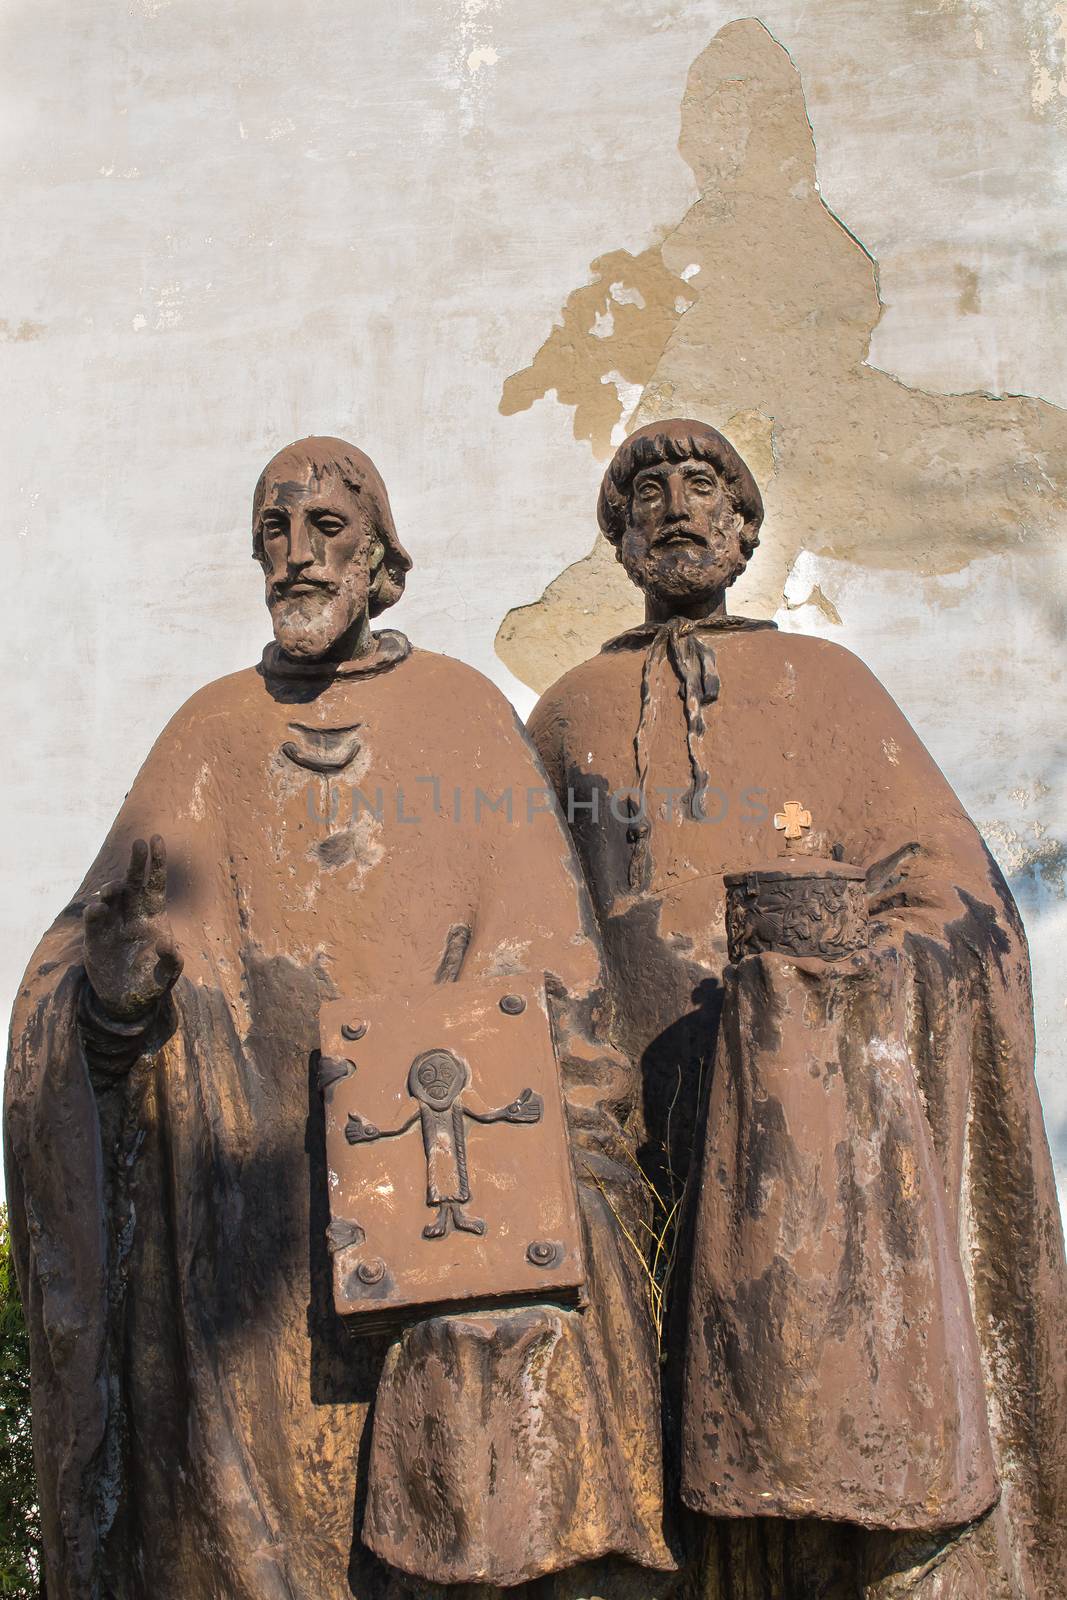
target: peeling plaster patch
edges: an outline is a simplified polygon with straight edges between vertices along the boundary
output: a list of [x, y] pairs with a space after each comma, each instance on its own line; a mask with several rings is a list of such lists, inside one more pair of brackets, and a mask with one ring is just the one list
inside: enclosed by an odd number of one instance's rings
[[499, 57], [496, 49], [490, 46], [484, 46], [473, 49], [467, 57], [466, 63], [468, 71], [473, 75], [484, 66], [491, 66], [497, 64]]
[[978, 314], [981, 310], [979, 279], [977, 272], [960, 264], [955, 268], [955, 277], [958, 290], [958, 298], [957, 303], [959, 311], [964, 314]]
[[17, 326], [13, 328], [6, 319], [0, 319], [0, 342], [7, 343], [15, 343], [30, 342], [40, 339], [45, 331], [45, 325], [25, 319], [21, 320]]
[[[613, 451], [612, 435], [628, 406], [622, 395], [627, 385], [642, 391], [652, 377], [666, 343], [680, 319], [677, 302], [693, 303], [687, 284], [664, 264], [660, 248], [654, 247], [636, 256], [620, 249], [592, 261], [593, 281], [571, 293], [564, 305], [561, 318], [527, 368], [506, 379], [499, 408], [504, 415], [517, 414], [554, 391], [561, 404], [574, 407], [575, 438], [589, 442], [595, 456], [603, 460]], [[606, 317], [611, 316], [610, 332], [590, 331], [603, 326]]]
[[640, 309], [644, 309], [646, 304], [644, 297], [637, 286], [628, 286], [621, 281], [611, 284], [609, 290], [610, 297], [619, 305], [633, 305]]
[[643, 387], [640, 383], [631, 383], [619, 372], [614, 370], [605, 374], [601, 379], [601, 383], [614, 385], [618, 396], [620, 411], [619, 420], [612, 429], [610, 442], [613, 449], [621, 443], [629, 430], [630, 420], [642, 397]]
[[494, 76], [481, 69], [498, 64], [499, 54], [493, 42], [492, 23], [500, 8], [500, 0], [460, 0], [455, 6], [456, 34], [451, 60], [465, 128], [471, 129], [481, 117], [486, 91], [486, 82]]
[[793, 600], [789, 598], [789, 585], [787, 581], [785, 603], [788, 610], [793, 611], [812, 606], [825, 621], [834, 626], [842, 626], [842, 617], [837, 608], [825, 593], [820, 584], [814, 584], [802, 600]]
[[776, 473], [777, 467], [774, 444], [774, 424], [771, 418], [754, 407], [733, 413], [725, 422], [723, 431], [745, 459], [760, 485], [765, 487]]
[[[602, 459], [625, 430], [674, 414], [706, 419], [733, 439], [753, 467], [768, 509], [759, 553], [733, 591], [739, 611], [772, 616], [801, 551], [878, 570], [940, 578], [998, 552], [1055, 548], [1067, 523], [1067, 413], [1038, 399], [975, 393], [940, 395], [909, 387], [866, 363], [872, 334], [881, 316], [876, 263], [818, 193], [815, 148], [799, 76], [788, 54], [757, 21], [728, 23], [693, 64], [683, 99], [679, 149], [693, 171], [701, 195], [661, 245], [633, 258], [621, 251], [593, 260], [593, 281], [567, 296], [561, 318], [527, 368], [506, 380], [499, 409], [508, 416], [552, 392], [574, 411], [574, 433]], [[635, 607], [622, 604], [623, 578], [596, 546], [590, 557], [567, 568], [536, 603], [511, 611], [497, 634], [497, 652], [516, 676], [541, 691], [564, 669], [591, 655]], [[810, 584], [787, 601], [841, 621], [835, 598]], [[978, 311], [978, 278], [963, 264], [956, 279], [961, 311]], [[645, 310], [617, 307], [615, 282], [642, 289]], [[611, 301], [616, 307], [614, 336], [593, 338], [589, 330]], [[575, 584], [598, 577], [606, 593], [577, 594]], [[645, 384], [638, 408], [628, 417], [630, 385]]]
[[177, 327], [182, 323], [182, 308], [183, 292], [181, 283], [171, 283], [160, 286], [156, 303], [157, 314], [155, 324], [157, 330], [164, 331]]
[[1062, 0], [1050, 8], [1039, 7], [1031, 27], [1031, 35], [1037, 37], [1029, 52], [1031, 72], [1031, 105], [1038, 115], [1063, 117], [1065, 108], [1054, 103], [1067, 99], [1067, 0]]
[[[40, 491], [28, 491], [24, 486], [20, 485], [18, 491], [20, 495], [26, 496], [29, 502], [29, 509], [31, 513], [35, 512], [38, 503], [40, 499]], [[30, 523], [28, 519], [21, 524], [17, 531], [17, 537], [26, 538], [30, 532]], [[29, 656], [24, 654], [23, 660], [28, 662]]]
[[1054, 837], [1045, 836], [1045, 829], [1031, 842], [1004, 820], [979, 820], [980, 831], [989, 844], [1002, 869], [1010, 880], [1015, 880], [1025, 873], [1041, 881], [1061, 898], [1066, 895], [1067, 845]]
[[600, 535], [590, 554], [565, 569], [532, 605], [511, 609], [501, 624], [496, 637], [496, 651], [520, 680], [540, 691], [589, 655], [589, 638], [607, 638], [643, 620], [641, 598], [615, 558], [613, 547]]
[[1040, 802], [1052, 792], [1050, 786], [1042, 780], [1038, 779], [1031, 787], [1019, 787], [1009, 791], [1009, 797], [1015, 804], [1024, 809], [1033, 804]]

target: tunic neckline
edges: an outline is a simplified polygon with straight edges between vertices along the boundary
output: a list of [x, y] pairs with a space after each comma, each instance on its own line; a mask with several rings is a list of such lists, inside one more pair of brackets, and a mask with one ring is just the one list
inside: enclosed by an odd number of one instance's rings
[[727, 615], [714, 619], [692, 619], [674, 618], [661, 622], [646, 622], [635, 626], [607, 640], [601, 647], [601, 652], [640, 648], [654, 641], [663, 630], [671, 629], [677, 634], [683, 635], [702, 630], [733, 631], [777, 630], [778, 624], [772, 620], [754, 618], [738, 615]]

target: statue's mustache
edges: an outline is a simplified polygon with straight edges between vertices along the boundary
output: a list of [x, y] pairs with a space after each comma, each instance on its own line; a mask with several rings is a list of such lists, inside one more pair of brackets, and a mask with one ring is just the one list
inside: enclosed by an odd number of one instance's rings
[[298, 594], [315, 590], [320, 590], [330, 594], [338, 593], [338, 586], [330, 581], [311, 577], [302, 574], [279, 580], [271, 585], [271, 598], [283, 599], [292, 594]]
[[700, 530], [688, 524], [678, 523], [664, 529], [653, 541], [653, 548], [681, 540], [699, 545], [703, 547], [710, 547], [708, 536]]

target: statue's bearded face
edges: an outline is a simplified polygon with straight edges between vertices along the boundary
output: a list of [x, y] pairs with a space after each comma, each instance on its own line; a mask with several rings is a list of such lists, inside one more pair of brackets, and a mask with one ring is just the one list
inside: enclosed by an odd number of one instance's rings
[[688, 602], [720, 593], [741, 571], [746, 563], [741, 544], [743, 520], [710, 464], [693, 458], [678, 463], [668, 462], [650, 466], [637, 473], [632, 481], [626, 526], [619, 545], [619, 557], [630, 579], [654, 598], [666, 602]]
[[277, 643], [287, 655], [300, 659], [317, 659], [329, 653], [347, 631], [365, 616], [372, 577], [383, 557], [383, 549], [356, 494], [333, 472], [322, 473], [289, 457], [284, 463], [285, 472], [268, 480], [258, 521], [268, 606]]

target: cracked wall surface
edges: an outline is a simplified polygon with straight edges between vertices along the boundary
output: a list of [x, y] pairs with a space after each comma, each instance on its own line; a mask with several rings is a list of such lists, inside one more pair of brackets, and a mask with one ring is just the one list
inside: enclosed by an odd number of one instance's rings
[[[666, 384], [737, 438], [769, 494], [768, 536], [741, 602], [858, 649], [896, 695], [982, 825], [1022, 901], [1035, 954], [1046, 1110], [1062, 1161], [1067, 1148], [1067, 1096], [1055, 1062], [1067, 1045], [1055, 930], [1067, 935], [1057, 865], [1066, 808], [1062, 735], [1062, 625], [1052, 553], [1063, 483], [1060, 419], [1047, 402], [986, 398], [1022, 393], [1067, 406], [1067, 82], [1061, 0], [766, 0], [747, 21], [727, 0], [435, 1], [385, 9], [369, 0], [125, 0], [7, 0], [0, 23], [4, 132], [0, 165], [10, 227], [0, 237], [0, 347], [4, 363], [8, 680], [0, 977], [5, 1006], [38, 934], [74, 890], [158, 730], [194, 688], [257, 659], [267, 628], [247, 533], [251, 486], [272, 451], [308, 432], [350, 436], [378, 461], [415, 568], [395, 620], [420, 644], [466, 658], [528, 710], [542, 677], [634, 618], [634, 600], [592, 535], [601, 460], [638, 405], [668, 408]], [[529, 606], [558, 613], [549, 630], [530, 628]], [[834, 214], [878, 261], [881, 316], [869, 261]], [[868, 445], [879, 428], [892, 445], [884, 462]]]

